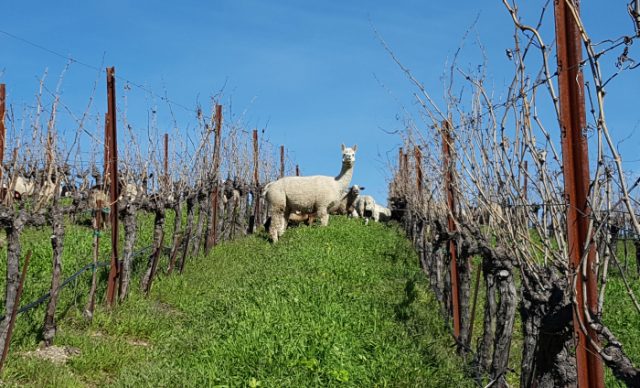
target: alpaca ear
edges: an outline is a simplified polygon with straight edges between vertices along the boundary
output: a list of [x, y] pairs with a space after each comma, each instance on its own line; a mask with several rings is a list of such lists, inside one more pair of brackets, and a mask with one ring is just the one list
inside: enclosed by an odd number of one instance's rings
[[355, 153], [357, 150], [357, 145], [354, 145], [352, 148]]
[[344, 144], [341, 144], [341, 150], [344, 151], [346, 147], [345, 146]]

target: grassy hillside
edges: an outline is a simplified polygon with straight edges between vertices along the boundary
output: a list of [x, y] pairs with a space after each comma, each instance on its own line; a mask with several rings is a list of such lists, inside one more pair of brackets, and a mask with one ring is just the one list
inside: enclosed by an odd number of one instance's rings
[[92, 324], [86, 323], [75, 307], [62, 312], [56, 346], [66, 351], [59, 357], [70, 356], [65, 363], [55, 364], [33, 354], [31, 341], [21, 341], [12, 351], [2, 379], [8, 385], [59, 386], [227, 386], [296, 387], [341, 385], [354, 386], [472, 386], [471, 382], [464, 379], [436, 303], [426, 291], [427, 285], [418, 268], [416, 256], [398, 230], [377, 224], [365, 226], [354, 220], [333, 217], [329, 228], [302, 227], [289, 230], [280, 243], [271, 246], [262, 235], [220, 245], [208, 256], [189, 261], [184, 276], [160, 276], [147, 300], [136, 292], [112, 312], [99, 310]]

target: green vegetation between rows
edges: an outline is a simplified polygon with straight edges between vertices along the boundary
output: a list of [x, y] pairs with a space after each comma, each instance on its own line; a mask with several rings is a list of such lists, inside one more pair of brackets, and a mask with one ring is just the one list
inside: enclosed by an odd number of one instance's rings
[[[273, 246], [261, 235], [221, 244], [207, 257], [199, 257], [188, 261], [184, 275], [159, 276], [148, 298], [143, 298], [137, 290], [123, 303], [110, 312], [100, 308], [90, 325], [81, 316], [89, 276], [82, 277], [74, 291], [64, 292], [56, 345], [79, 351], [63, 364], [55, 364], [28, 354], [34, 347], [38, 319], [19, 316], [18, 335], [1, 380], [5, 385], [52, 386], [223, 386], [300, 387], [341, 385], [350, 386], [379, 386], [460, 387], [473, 385], [463, 374], [462, 362], [455, 356], [453, 342], [444, 326], [439, 309], [417, 264], [417, 257], [402, 234], [394, 228], [372, 223], [366, 226], [357, 220], [334, 217], [328, 227], [301, 227], [288, 230], [281, 242]], [[67, 240], [65, 249], [72, 249], [74, 242]], [[41, 313], [24, 314], [42, 317]]]

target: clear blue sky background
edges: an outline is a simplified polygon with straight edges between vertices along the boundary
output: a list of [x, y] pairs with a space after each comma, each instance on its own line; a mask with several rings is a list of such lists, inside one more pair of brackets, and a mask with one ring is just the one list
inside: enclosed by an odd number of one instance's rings
[[[458, 64], [467, 69], [482, 63], [478, 42], [484, 46], [492, 89], [497, 97], [503, 95], [513, 70], [504, 50], [512, 47], [513, 24], [501, 1], [305, 1], [267, 0], [181, 1], [20, 1], [5, 1], [2, 11], [0, 29], [46, 48], [95, 67], [116, 66], [117, 75], [192, 109], [198, 101], [206, 108], [210, 97], [224, 87], [223, 104], [236, 115], [242, 115], [247, 129], [266, 128], [265, 136], [275, 145], [285, 144], [291, 161], [300, 165], [303, 174], [338, 174], [341, 143], [359, 145], [353, 182], [364, 186], [380, 202], [386, 202], [389, 162], [395, 162], [400, 137], [384, 133], [403, 129], [402, 108], [413, 109], [412, 86], [381, 45], [374, 34], [375, 27], [404, 64], [413, 71], [437, 99], [442, 95], [442, 75], [468, 27], [474, 25]], [[33, 104], [40, 76], [48, 69], [48, 88], [53, 89], [67, 60], [0, 32], [0, 82], [7, 84], [10, 104]], [[628, 137], [621, 149], [631, 159], [637, 158], [638, 134], [638, 75], [634, 73], [610, 85], [609, 122], [618, 140]], [[595, 40], [633, 33], [625, 1], [612, 1], [583, 2], [583, 14], [590, 32]], [[76, 62], [66, 73], [61, 95], [68, 109], [80, 116], [98, 79], [94, 110], [104, 112], [104, 76]], [[138, 113], [143, 130], [146, 126], [147, 109], [154, 104], [167, 110], [156, 98], [140, 90], [139, 114], [130, 102], [128, 110], [134, 122]], [[543, 1], [522, 0], [522, 15], [533, 24]], [[179, 125], [193, 118], [193, 114], [175, 105]], [[170, 130], [171, 122], [158, 123]]]

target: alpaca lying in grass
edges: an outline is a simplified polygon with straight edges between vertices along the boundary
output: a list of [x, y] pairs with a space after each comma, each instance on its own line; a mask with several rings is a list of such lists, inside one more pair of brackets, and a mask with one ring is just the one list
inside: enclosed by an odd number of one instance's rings
[[290, 215], [298, 211], [302, 214], [316, 213], [323, 227], [328, 224], [329, 210], [337, 207], [344, 196], [344, 192], [349, 185], [352, 177], [357, 147], [349, 148], [342, 144], [342, 168], [338, 176], [334, 177], [320, 175], [304, 177], [291, 176], [281, 178], [266, 185], [263, 192], [271, 217], [269, 232], [272, 241], [277, 242], [278, 238], [283, 235]]

